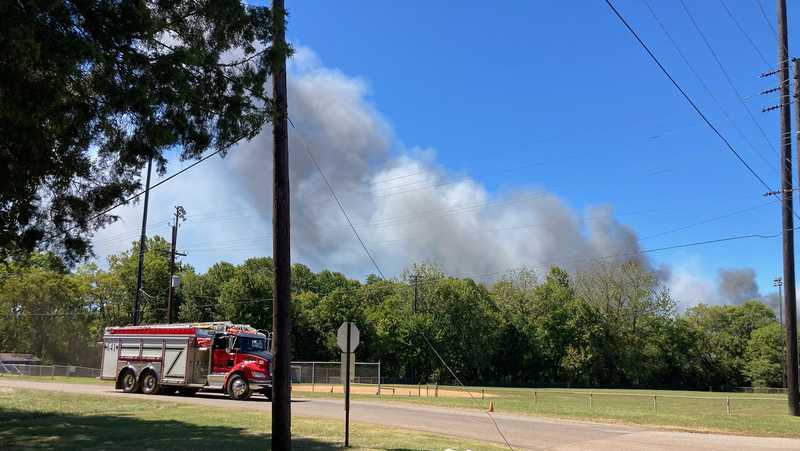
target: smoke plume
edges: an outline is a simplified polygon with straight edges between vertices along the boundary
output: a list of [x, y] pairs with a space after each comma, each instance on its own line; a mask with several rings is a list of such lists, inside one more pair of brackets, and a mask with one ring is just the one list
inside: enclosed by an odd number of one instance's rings
[[738, 269], [720, 269], [718, 273], [718, 292], [722, 300], [727, 303], [735, 304], [739, 304], [752, 299], [760, 298], [759, 288], [756, 282], [756, 272], [751, 268], [742, 268]]
[[[438, 166], [434, 149], [403, 147], [384, 118], [369, 104], [367, 86], [363, 81], [323, 67], [309, 49], [298, 49], [288, 79], [289, 113], [294, 128], [290, 128], [290, 158], [293, 202], [292, 207], [293, 259], [318, 267], [325, 267], [360, 275], [375, 272], [308, 153], [314, 156], [364, 241], [387, 276], [395, 275], [412, 262], [431, 261], [451, 274], [474, 275], [497, 272], [521, 266], [544, 269], [554, 263], [573, 269], [594, 259], [617, 255], [634, 258], [639, 249], [635, 232], [615, 219], [610, 206], [597, 206], [579, 215], [553, 194], [537, 187], [495, 195], [467, 175], [453, 173]], [[265, 129], [256, 139], [231, 153], [237, 176], [265, 221], [271, 221], [272, 191], [265, 174], [271, 169], [271, 129]]]

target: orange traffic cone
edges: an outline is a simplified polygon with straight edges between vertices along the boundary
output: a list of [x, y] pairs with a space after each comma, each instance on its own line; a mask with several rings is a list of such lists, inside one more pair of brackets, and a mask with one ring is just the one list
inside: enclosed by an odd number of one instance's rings
[[494, 410], [493, 401], [490, 401], [488, 409], [488, 412], [494, 412]]

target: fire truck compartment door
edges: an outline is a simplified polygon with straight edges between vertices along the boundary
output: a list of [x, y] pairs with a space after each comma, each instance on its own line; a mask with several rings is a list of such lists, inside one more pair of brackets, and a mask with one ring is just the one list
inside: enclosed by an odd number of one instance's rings
[[101, 377], [106, 378], [116, 378], [117, 364], [117, 355], [119, 348], [119, 340], [112, 338], [104, 340], [103, 346], [102, 371]]
[[163, 371], [164, 377], [174, 378], [177, 377], [182, 378], [186, 377], [186, 371], [187, 347], [185, 343], [171, 343], [167, 342], [164, 352]]

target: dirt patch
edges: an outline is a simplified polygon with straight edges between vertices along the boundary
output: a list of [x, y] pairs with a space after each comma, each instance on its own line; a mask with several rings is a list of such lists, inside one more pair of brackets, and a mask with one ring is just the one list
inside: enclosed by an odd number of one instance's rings
[[[381, 385], [380, 395], [384, 396], [409, 397], [436, 397], [467, 398], [471, 396], [478, 399], [494, 397], [496, 395], [484, 394], [479, 391], [472, 390], [468, 393], [462, 390], [446, 389], [437, 389], [433, 386], [409, 387], [411, 386], [389, 386]], [[291, 390], [301, 392], [330, 393], [343, 393], [344, 387], [339, 384], [293, 384]], [[351, 393], [356, 394], [361, 394], [378, 395], [378, 390], [377, 385], [351, 385]]]

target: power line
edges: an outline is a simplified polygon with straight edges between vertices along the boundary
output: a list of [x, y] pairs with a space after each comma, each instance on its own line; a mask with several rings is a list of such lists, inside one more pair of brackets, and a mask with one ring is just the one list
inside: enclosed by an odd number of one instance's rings
[[[103, 316], [103, 312], [99, 310], [81, 310], [83, 311], [63, 312], [26, 312], [24, 311], [15, 313], [10, 311], [6, 316], [10, 317], [64, 317], [87, 316]], [[272, 298], [243, 298], [223, 301], [220, 296], [216, 297], [206, 296], [194, 295], [191, 297], [183, 297], [184, 303], [189, 300], [193, 300], [197, 298], [217, 299], [216, 303], [196, 304], [191, 304], [192, 307], [208, 307], [223, 306], [226, 304], [248, 304], [272, 302]], [[166, 307], [150, 307], [146, 305], [148, 311], [166, 311]], [[157, 299], [161, 299], [159, 296]]]
[[[738, 240], [758, 238], [763, 239], [771, 239], [781, 236], [781, 232], [772, 235], [758, 234], [751, 234], [734, 236], [679, 244], [636, 251], [620, 253], [597, 257], [592, 257], [567, 261], [557, 262], [535, 266], [529, 269], [549, 268], [555, 266], [567, 266], [574, 263], [631, 257], [657, 252], [700, 246]], [[481, 278], [503, 274], [515, 268], [509, 268], [504, 270], [487, 273], [461, 275], [462, 278]], [[793, 228], [793, 230], [797, 230], [800, 226]]]
[[754, 41], [746, 31], [737, 20], [732, 12], [726, 4], [724, 0], [720, 0], [720, 3], [725, 10], [728, 15], [739, 30], [747, 40], [751, 46], [758, 55], [762, 61], [766, 66], [771, 68], [773, 67], [771, 63], [769, 63]]
[[610, 0], [605, 0], [606, 3], [622, 23], [634, 37], [640, 45], [680, 93], [711, 130], [722, 140], [725, 145], [736, 157], [740, 162], [768, 191], [773, 191], [770, 187], [742, 157], [722, 134], [710, 121], [686, 92], [677, 82], [667, 70], [628, 22], [615, 7]]
[[693, 75], [722, 113], [727, 120], [742, 137], [745, 141], [761, 159], [765, 163], [772, 169], [777, 172], [778, 170], [754, 145], [740, 128], [720, 102], [706, 83], [699, 73], [690, 62], [688, 58], [666, 27], [657, 15], [654, 9], [649, 2], [645, 0], [645, 4], [649, 11], [684, 63], [689, 69]]
[[726, 80], [750, 118], [760, 132], [765, 141], [770, 145], [774, 152], [779, 152], [772, 144], [763, 128], [755, 118], [747, 105], [738, 89], [737, 89], [724, 65], [717, 54], [710, 42], [705, 35], [686, 4], [684, 0], [680, 0], [683, 9], [689, 18], [698, 34], [701, 38], [712, 55], [716, 63], [723, 74]]
[[[302, 135], [298, 135], [303, 143], [306, 151], [325, 182], [356, 237], [375, 268], [384, 280], [385, 278], [384, 273], [380, 268], [353, 225], [347, 213], [327, 178], [315, 159]], [[433, 352], [459, 384], [463, 390], [466, 390], [464, 385], [447, 364], [435, 348], [426, 337], [422, 334], [426, 342]], [[509, 449], [513, 450], [513, 448], [502, 432], [497, 423], [490, 412], [486, 412], [498, 433]], [[289, 122], [295, 130], [296, 128], [290, 119]]]
[[[716, 216], [692, 223], [673, 229], [640, 238], [638, 241], [646, 240], [666, 235], [731, 217], [756, 210], [779, 202], [779, 200], [773, 200], [768, 202], [732, 211]], [[557, 225], [551, 224], [544, 222], [528, 224], [470, 231], [470, 233], [478, 234], [499, 232], [511, 230], [517, 230], [541, 227], [556, 227]], [[413, 240], [417, 240], [420, 236], [414, 235], [395, 239], [370, 242], [371, 245], [380, 245]], [[646, 214], [663, 209], [654, 209], [645, 211], [621, 213], [616, 216]], [[604, 215], [584, 217], [580, 219], [584, 221], [592, 221], [604, 219], [608, 217]]]
[[755, 3], [757, 4], [761, 14], [774, 36], [777, 36], [777, 32], [763, 7], [762, 3], [761, 5], [761, 0], [756, 0]]
[[[228, 149], [229, 147], [221, 148], [173, 174], [161, 180], [150, 187], [149, 190], [143, 190], [106, 209], [101, 212], [94, 215], [87, 220], [87, 222], [91, 222], [119, 207], [125, 205], [157, 187], [171, 180], [181, 174], [202, 163], [212, 157]], [[63, 231], [66, 233], [79, 227], [79, 225], [75, 225]], [[237, 142], [244, 138], [240, 138]]]
[[[320, 174], [340, 209], [351, 229], [375, 268], [383, 279], [386, 279], [383, 273], [358, 233], [350, 218], [327, 178], [311, 152], [305, 139], [300, 135], [298, 135], [304, 145], [306, 152]], [[291, 120], [288, 121], [292, 126], [295, 130], [296, 128]]]

